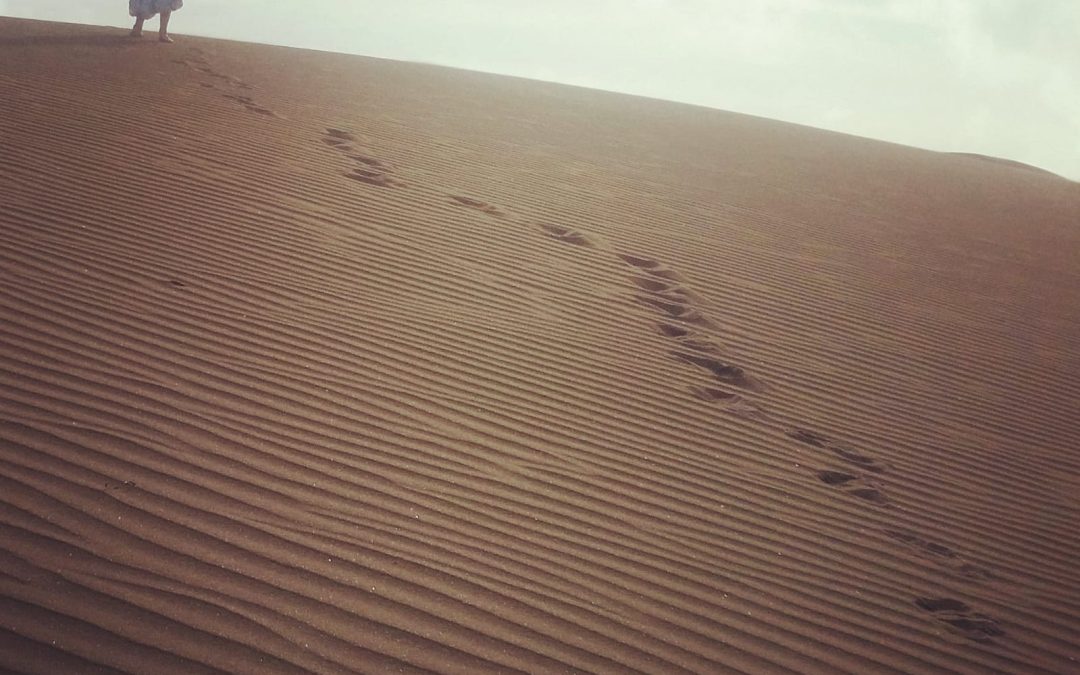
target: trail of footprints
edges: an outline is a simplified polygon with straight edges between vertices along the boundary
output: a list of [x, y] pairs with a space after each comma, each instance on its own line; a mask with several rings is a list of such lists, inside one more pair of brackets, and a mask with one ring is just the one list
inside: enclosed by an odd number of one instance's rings
[[828, 468], [818, 471], [816, 475], [820, 481], [861, 499], [877, 504], [888, 505], [889, 501], [882, 490], [879, 482], [869, 474], [880, 475], [887, 472], [887, 466], [847, 446], [839, 444], [820, 434], [802, 429], [795, 428], [785, 432], [788, 437], [807, 445], [828, 451], [834, 459], [847, 465], [843, 468]]
[[[618, 253], [618, 258], [630, 268], [635, 300], [657, 315], [657, 330], [671, 342], [670, 357], [702, 372], [709, 381], [691, 388], [691, 393], [698, 399], [721, 406], [727, 412], [777, 426], [751, 397], [763, 389], [762, 383], [743, 368], [725, 359], [723, 346], [714, 334], [717, 324], [708, 317], [695, 294], [685, 285], [679, 274], [654, 258]], [[833, 460], [815, 472], [816, 479], [825, 486], [876, 507], [887, 507], [890, 503], [882, 488], [882, 477], [890, 471], [888, 465], [824, 435], [801, 428], [783, 429], [788, 438], [827, 454]], [[914, 605], [954, 632], [975, 642], [988, 643], [1006, 633], [994, 619], [972, 609], [967, 603], [953, 598], [917, 597]], [[355, 164], [346, 177], [377, 187], [404, 187], [390, 165], [356, 150], [357, 137], [346, 130], [327, 128], [321, 140]], [[984, 581], [993, 578], [987, 570], [967, 562], [958, 552], [906, 530], [883, 528], [883, 534], [951, 573], [972, 581]], [[192, 57], [176, 61], [234, 89], [251, 90], [253, 85], [214, 70], [201, 49], [191, 48]], [[542, 232], [556, 241], [577, 246], [594, 247], [593, 239], [580, 231], [543, 223]], [[502, 219], [508, 215], [496, 206], [468, 196], [449, 195], [451, 203]], [[274, 112], [257, 104], [252, 97], [226, 90], [222, 96], [257, 114], [277, 117]], [[202, 82], [202, 86], [221, 91], [215, 82]], [[123, 485], [107, 486], [117, 489]]]
[[[335, 149], [353, 163], [353, 168], [345, 174], [346, 177], [359, 182], [379, 187], [404, 187], [408, 184], [396, 176], [394, 168], [390, 164], [371, 156], [357, 151], [356, 146], [358, 140], [355, 134], [346, 130], [328, 127], [322, 137], [323, 143]], [[458, 195], [448, 195], [451, 204], [476, 210], [496, 218], [503, 218], [507, 215], [501, 210], [483, 201], [471, 197]]]
[[[235, 77], [216, 71], [209, 62], [204, 51], [195, 47], [189, 48], [190, 57], [183, 59], [177, 59], [173, 62], [186, 66], [203, 74], [213, 80], [200, 83], [202, 87], [222, 92], [222, 97], [238, 104], [249, 112], [270, 117], [280, 117], [275, 112], [258, 104], [251, 96], [234, 93], [235, 89], [246, 90], [253, 90], [254, 86]], [[229, 89], [222, 90], [219, 84]]]
[[993, 642], [993, 638], [1002, 636], [1006, 633], [995, 620], [990, 617], [972, 610], [972, 608], [962, 601], [950, 598], [938, 598], [920, 597], [915, 600], [916, 605], [955, 632], [974, 641], [986, 643]]
[[747, 373], [745, 369], [728, 361], [723, 355], [724, 350], [721, 343], [712, 333], [716, 325], [699, 305], [697, 298], [684, 284], [678, 273], [654, 259], [622, 253], [619, 258], [631, 268], [635, 300], [660, 316], [656, 326], [660, 333], [671, 341], [671, 358], [701, 370], [709, 380], [704, 384], [692, 387], [691, 391], [697, 398], [721, 405], [729, 412], [747, 417], [761, 416], [762, 412], [745, 394], [761, 389], [760, 382]]
[[371, 185], [382, 187], [400, 187], [406, 184], [394, 176], [394, 169], [387, 164], [375, 158], [356, 151], [355, 144], [357, 140], [354, 134], [344, 130], [328, 128], [323, 137], [323, 142], [337, 150], [354, 164], [352, 170], [346, 174], [347, 178]]
[[[656, 328], [670, 343], [669, 357], [701, 372], [706, 381], [691, 388], [691, 393], [699, 399], [721, 407], [726, 412], [765, 423], [796, 442], [813, 448], [826, 459], [812, 475], [821, 485], [874, 508], [882, 509], [891, 506], [882, 484], [891, 467], [885, 463], [822, 434], [802, 428], [783, 428], [762, 409], [754, 398], [765, 389], [761, 380], [725, 356], [725, 348], [716, 335], [717, 325], [677, 272], [654, 258], [631, 254], [616, 254], [629, 269], [634, 299], [656, 315]], [[920, 597], [913, 599], [914, 605], [955, 633], [976, 642], [987, 643], [1006, 633], [994, 619], [975, 611], [961, 600], [944, 597]], [[321, 140], [355, 164], [346, 177], [376, 187], [400, 187], [406, 184], [395, 176], [391, 165], [356, 151], [357, 138], [352, 132], [328, 127]], [[989, 572], [965, 561], [959, 553], [906, 530], [881, 528], [886, 536], [957, 577], [976, 582], [993, 578]], [[555, 241], [581, 247], [598, 247], [592, 238], [580, 231], [551, 224], [540, 224], [543, 234]], [[486, 202], [468, 196], [448, 195], [452, 205], [475, 210], [500, 220], [508, 217], [505, 211]]]
[[450, 199], [457, 205], [477, 210], [481, 212], [497, 218], [503, 218], [507, 215], [503, 211], [492, 205], [477, 199], [465, 196], [455, 195], [451, 195]]
[[[699, 369], [712, 379], [708, 384], [693, 387], [691, 391], [698, 399], [722, 405], [725, 411], [764, 422], [782, 431], [791, 440], [814, 448], [828, 458], [813, 475], [822, 485], [876, 508], [886, 508], [891, 504], [883, 489], [883, 478], [890, 470], [889, 465], [854, 448], [816, 432], [800, 428], [782, 428], [749, 398], [763, 389], [761, 382], [744, 369], [725, 358], [723, 346], [713, 335], [717, 324], [709, 318], [692, 291], [686, 287], [678, 273], [655, 259], [631, 254], [617, 254], [619, 259], [630, 267], [635, 299], [659, 316], [658, 329], [672, 344], [671, 357]], [[1006, 633], [995, 620], [974, 610], [964, 602], [953, 598], [921, 597], [913, 599], [914, 605], [953, 632], [976, 642], [989, 643]], [[989, 571], [968, 562], [956, 551], [906, 530], [882, 528], [886, 536], [936, 564], [946, 572], [976, 582], [993, 578]], [[541, 225], [542, 232], [557, 241], [578, 246], [595, 246], [590, 238], [579, 231], [552, 225]]]

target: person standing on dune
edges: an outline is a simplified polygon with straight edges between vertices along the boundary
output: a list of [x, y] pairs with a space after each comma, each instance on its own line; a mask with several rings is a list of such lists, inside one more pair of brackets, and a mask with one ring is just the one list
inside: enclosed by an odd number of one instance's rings
[[168, 26], [172, 11], [180, 9], [183, 5], [183, 0], [129, 0], [129, 14], [137, 18], [131, 32], [131, 37], [141, 37], [143, 25], [146, 19], [160, 13], [159, 41], [172, 44], [172, 39], [168, 34]]

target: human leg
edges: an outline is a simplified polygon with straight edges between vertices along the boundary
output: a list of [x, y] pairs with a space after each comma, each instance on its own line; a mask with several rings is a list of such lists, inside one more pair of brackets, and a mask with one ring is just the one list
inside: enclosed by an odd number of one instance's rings
[[174, 41], [172, 39], [168, 34], [168, 27], [171, 14], [171, 10], [165, 10], [160, 13], [160, 17], [159, 40], [162, 42], [166, 42], [170, 43]]
[[141, 37], [144, 21], [143, 17], [137, 17], [134, 25], [131, 31], [130, 35], [133, 37]]

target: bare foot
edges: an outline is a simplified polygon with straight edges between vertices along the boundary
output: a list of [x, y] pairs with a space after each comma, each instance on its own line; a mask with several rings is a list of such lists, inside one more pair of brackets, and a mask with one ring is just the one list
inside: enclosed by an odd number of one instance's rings
[[159, 37], [159, 41], [163, 43], [173, 43], [174, 41], [170, 36], [166, 35], [160, 35]]
[[141, 38], [143, 34], [141, 30], [133, 30], [129, 33], [129, 37], [136, 38]]

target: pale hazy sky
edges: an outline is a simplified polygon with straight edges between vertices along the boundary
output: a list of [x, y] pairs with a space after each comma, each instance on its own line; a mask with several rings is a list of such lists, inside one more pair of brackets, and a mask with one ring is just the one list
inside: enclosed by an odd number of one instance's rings
[[[338, 51], [517, 75], [694, 103], [938, 150], [982, 153], [1026, 162], [1080, 181], [1080, 0], [378, 0], [186, 0], [186, 7], [174, 16], [173, 32]], [[0, 0], [0, 15], [104, 25], [128, 26], [125, 0]]]

